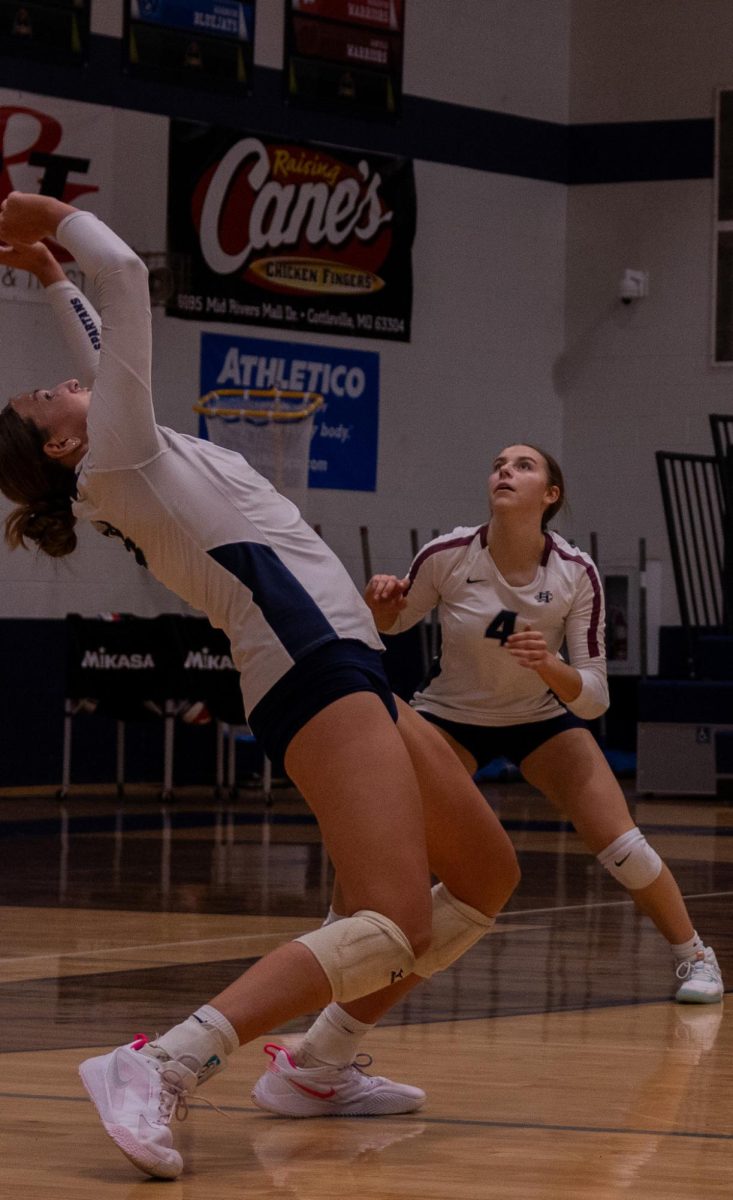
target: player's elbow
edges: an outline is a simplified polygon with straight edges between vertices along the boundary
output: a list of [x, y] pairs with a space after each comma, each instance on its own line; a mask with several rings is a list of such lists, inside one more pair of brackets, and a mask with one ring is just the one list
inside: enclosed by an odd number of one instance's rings
[[609, 700], [607, 695], [605, 698], [593, 701], [589, 704], [586, 719], [590, 720], [594, 720], [599, 718], [605, 714], [609, 707]]
[[598, 719], [606, 712], [609, 707], [609, 696], [606, 689], [601, 695], [581, 695], [576, 703], [573, 707], [576, 714], [584, 719], [589, 721]]
[[607, 679], [600, 680], [596, 678], [583, 678], [583, 672], [580, 672], [582, 684], [579, 694], [571, 701], [565, 702], [572, 713], [584, 720], [592, 721], [598, 719], [607, 711], [610, 701]]
[[102, 283], [102, 291], [105, 283], [114, 289], [114, 293], [119, 297], [126, 297], [128, 302], [138, 304], [144, 300], [147, 304], [149, 297], [148, 270], [145, 264], [133, 250], [126, 247], [118, 252], [114, 260], [105, 266], [105, 280], [97, 280], [98, 285]]
[[132, 250], [128, 248], [128, 254], [123, 256], [118, 268], [132, 281], [144, 282], [147, 287], [148, 273], [148, 268], [139, 256]]

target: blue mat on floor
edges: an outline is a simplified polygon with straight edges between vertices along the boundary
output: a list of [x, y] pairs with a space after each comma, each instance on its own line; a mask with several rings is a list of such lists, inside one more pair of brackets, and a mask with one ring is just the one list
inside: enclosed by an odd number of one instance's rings
[[[497, 758], [475, 773], [474, 778], [477, 782], [507, 782], [521, 779], [521, 774], [516, 765], [506, 758]], [[614, 774], [621, 777], [632, 776], [636, 773], [636, 752], [607, 749], [604, 754]]]

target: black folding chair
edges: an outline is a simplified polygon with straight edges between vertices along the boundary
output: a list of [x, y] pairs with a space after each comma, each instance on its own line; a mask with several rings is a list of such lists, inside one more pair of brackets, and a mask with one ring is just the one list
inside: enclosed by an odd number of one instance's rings
[[723, 600], [723, 618], [725, 631], [733, 635], [733, 414], [710, 414], [709, 419], [717, 463], [721, 477], [724, 508], [725, 513], [724, 532]]
[[695, 642], [699, 632], [720, 632], [724, 627], [725, 612], [724, 593], [724, 577], [726, 522], [723, 482], [716, 456], [657, 451], [656, 458], [681, 621], [686, 636], [689, 675], [693, 678], [697, 673]]

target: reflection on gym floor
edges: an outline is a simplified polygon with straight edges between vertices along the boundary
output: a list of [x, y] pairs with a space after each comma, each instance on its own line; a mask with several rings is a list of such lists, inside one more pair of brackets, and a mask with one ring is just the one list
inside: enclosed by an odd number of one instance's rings
[[[358, 1197], [505, 1198], [715, 1197], [731, 1194], [733, 1120], [727, 1103], [733, 1037], [723, 1005], [679, 1006], [671, 1001], [675, 981], [666, 944], [539, 797], [522, 783], [485, 789], [518, 847], [524, 879], [493, 934], [450, 970], [414, 991], [368, 1039], [375, 1070], [413, 1082], [429, 1091], [426, 1108], [410, 1117], [331, 1122], [278, 1120], [254, 1109], [248, 1092], [265, 1065], [261, 1042], [245, 1048], [204, 1093], [230, 1120], [197, 1099], [179, 1135], [188, 1170], [166, 1189], [166, 1196], [213, 1200], [226, 1196]], [[331, 877], [315, 824], [295, 794], [282, 789], [269, 809], [254, 794], [229, 803], [191, 794], [163, 805], [140, 792], [120, 802], [108, 796], [2, 798], [0, 1010], [4, 1074], [0, 1097], [9, 1144], [3, 1174], [17, 1194], [82, 1198], [145, 1196], [162, 1185], [146, 1182], [103, 1138], [75, 1071], [85, 1054], [128, 1040], [142, 1027], [152, 1033], [180, 1019], [268, 949], [319, 923], [328, 905]], [[635, 818], [673, 867], [696, 923], [716, 949], [725, 978], [733, 979], [733, 943], [728, 915], [733, 888], [733, 814], [723, 802], [633, 800]], [[296, 1040], [304, 1020], [277, 1032], [286, 1045]]]

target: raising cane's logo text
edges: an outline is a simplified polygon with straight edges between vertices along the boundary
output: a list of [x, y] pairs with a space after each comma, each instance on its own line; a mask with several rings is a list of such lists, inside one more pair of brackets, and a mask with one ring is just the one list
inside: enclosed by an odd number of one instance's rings
[[380, 194], [381, 176], [363, 159], [352, 165], [311, 147], [265, 144], [256, 137], [241, 139], [203, 176], [193, 196], [193, 216], [198, 232], [202, 256], [210, 269], [220, 275], [240, 274], [254, 284], [290, 294], [317, 293], [360, 295], [376, 292], [385, 285], [378, 272], [391, 249], [393, 212], [387, 208]]

